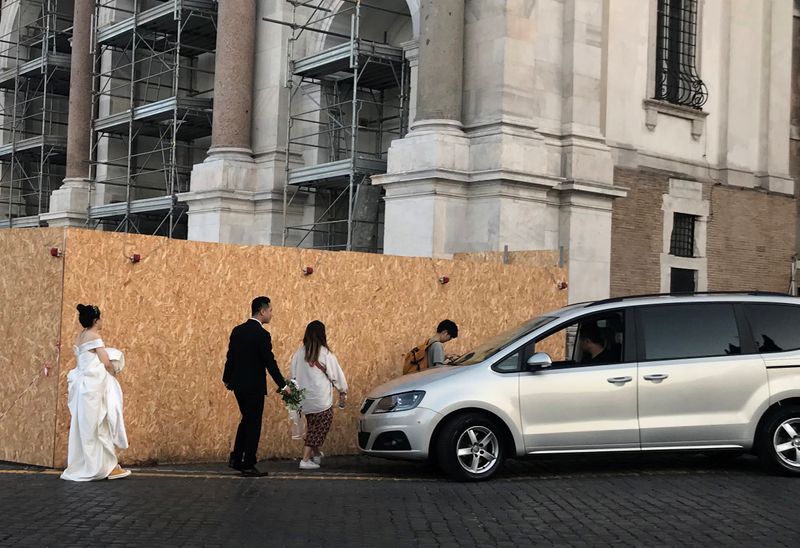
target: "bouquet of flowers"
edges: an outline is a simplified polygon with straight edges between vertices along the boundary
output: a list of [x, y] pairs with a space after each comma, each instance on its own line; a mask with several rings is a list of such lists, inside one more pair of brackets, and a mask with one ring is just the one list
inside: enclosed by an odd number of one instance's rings
[[281, 393], [284, 404], [287, 410], [293, 439], [297, 440], [302, 439], [305, 433], [305, 424], [302, 418], [302, 402], [305, 396], [306, 389], [301, 389], [293, 378], [288, 383], [291, 390], [291, 394]]

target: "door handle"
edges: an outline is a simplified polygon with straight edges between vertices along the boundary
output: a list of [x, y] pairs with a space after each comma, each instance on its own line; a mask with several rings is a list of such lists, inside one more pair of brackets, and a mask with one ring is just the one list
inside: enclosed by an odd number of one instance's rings
[[610, 384], [620, 385], [620, 386], [632, 381], [632, 377], [628, 376], [621, 376], [619, 377], [611, 377], [607, 379], [607, 382], [612, 383]]
[[643, 376], [644, 380], [650, 381], [655, 383], [659, 383], [664, 380], [670, 376], [667, 374], [649, 374], [651, 375], [647, 375]]

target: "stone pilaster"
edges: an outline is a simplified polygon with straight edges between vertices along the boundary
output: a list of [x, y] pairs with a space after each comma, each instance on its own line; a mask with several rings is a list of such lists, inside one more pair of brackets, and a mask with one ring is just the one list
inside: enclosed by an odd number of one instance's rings
[[613, 185], [613, 161], [601, 130], [602, 88], [604, 84], [602, 76], [602, 29], [604, 0], [564, 0], [564, 16], [562, 63], [562, 86], [563, 94], [560, 132], [562, 141], [562, 176], [569, 180]]

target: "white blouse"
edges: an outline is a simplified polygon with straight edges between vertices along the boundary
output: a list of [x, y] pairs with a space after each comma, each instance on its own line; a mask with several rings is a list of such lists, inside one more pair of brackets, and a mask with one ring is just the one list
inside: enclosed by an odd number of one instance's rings
[[319, 413], [332, 407], [334, 389], [340, 392], [347, 392], [348, 386], [344, 374], [338, 361], [334, 354], [324, 347], [320, 351], [319, 361], [326, 369], [327, 375], [317, 367], [310, 365], [305, 359], [305, 349], [302, 345], [293, 356], [291, 364], [291, 376], [297, 383], [299, 388], [306, 390], [302, 405], [302, 411], [306, 414]]

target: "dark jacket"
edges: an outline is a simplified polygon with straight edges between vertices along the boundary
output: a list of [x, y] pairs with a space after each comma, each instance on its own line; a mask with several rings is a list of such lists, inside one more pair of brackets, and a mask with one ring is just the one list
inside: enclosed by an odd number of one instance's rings
[[235, 327], [231, 333], [223, 377], [224, 384], [230, 389], [239, 392], [267, 394], [267, 388], [265, 371], [268, 371], [280, 390], [284, 388], [286, 383], [279, 369], [273, 354], [271, 336], [260, 324], [257, 320], [249, 319], [244, 323]]

